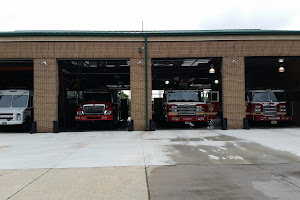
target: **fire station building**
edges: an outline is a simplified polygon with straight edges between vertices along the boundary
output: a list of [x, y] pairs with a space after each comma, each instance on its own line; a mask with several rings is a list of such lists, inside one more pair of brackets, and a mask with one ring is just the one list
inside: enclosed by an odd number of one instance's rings
[[[246, 118], [245, 93], [251, 89], [283, 89], [287, 91], [289, 100], [292, 104], [291, 110], [292, 116], [292, 125], [300, 125], [300, 31], [241, 30], [217, 30], [215, 31], [145, 31], [141, 32], [117, 31], [26, 31], [0, 32], [0, 89], [28, 88], [33, 90], [34, 98], [34, 118], [37, 128], [37, 132], [53, 132], [53, 122], [57, 122], [62, 126], [72, 126], [68, 120], [74, 118], [76, 100], [72, 99], [72, 91], [99, 88], [104, 85], [113, 88], [130, 91], [131, 100], [130, 104], [134, 130], [148, 130], [153, 116], [153, 104], [152, 91], [157, 90], [163, 90], [167, 88], [188, 89], [190, 85], [209, 85], [213, 89], [219, 91], [223, 118], [227, 119], [228, 129], [240, 129], [244, 127], [244, 118]], [[216, 69], [214, 74], [208, 73], [211, 68]], [[279, 63], [279, 59], [284, 59], [283, 64]], [[285, 68], [280, 72], [279, 67]]]

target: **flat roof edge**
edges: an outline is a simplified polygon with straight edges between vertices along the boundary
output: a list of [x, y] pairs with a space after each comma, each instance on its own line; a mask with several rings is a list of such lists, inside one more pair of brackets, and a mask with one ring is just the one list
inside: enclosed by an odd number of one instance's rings
[[300, 31], [288, 30], [272, 30], [250, 29], [234, 29], [232, 30], [197, 30], [175, 31], [58, 31], [40, 31], [36, 30], [32, 31], [16, 31], [0, 32], [0, 37], [17, 36], [15, 37], [22, 36], [113, 36], [117, 36], [138, 37], [136, 36], [144, 37], [145, 35], [150, 36], [213, 36], [220, 35], [218, 36], [237, 35], [300, 35]]

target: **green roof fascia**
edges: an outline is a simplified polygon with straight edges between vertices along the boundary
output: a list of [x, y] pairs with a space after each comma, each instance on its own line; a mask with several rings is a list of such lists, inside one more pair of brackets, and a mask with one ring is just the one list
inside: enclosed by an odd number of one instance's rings
[[125, 36], [129, 37], [140, 36], [146, 36], [144, 35], [151, 36], [207, 36], [212, 35], [210, 36], [227, 35], [300, 35], [300, 31], [282, 30], [272, 30], [250, 29], [229, 29], [227, 30], [196, 30], [174, 31], [64, 31], [56, 30], [58, 31], [53, 30], [49, 31], [20, 31], [0, 32], [0, 37], [16, 36]]

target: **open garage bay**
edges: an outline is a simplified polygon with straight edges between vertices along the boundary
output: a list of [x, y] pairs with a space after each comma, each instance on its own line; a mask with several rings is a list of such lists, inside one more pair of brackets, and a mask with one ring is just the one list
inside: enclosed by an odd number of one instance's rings
[[90, 130], [114, 129], [123, 130], [127, 130], [127, 122], [130, 112], [130, 61], [125, 59], [77, 60], [70, 60], [67, 59], [58, 61], [59, 75], [59, 126], [62, 131], [71, 130], [83, 131]]

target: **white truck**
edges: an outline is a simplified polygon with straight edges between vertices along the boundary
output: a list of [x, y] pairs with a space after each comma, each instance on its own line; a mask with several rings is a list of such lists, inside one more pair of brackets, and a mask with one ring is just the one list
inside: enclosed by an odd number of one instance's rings
[[33, 95], [32, 91], [28, 90], [15, 89], [12, 89], [8, 90], [0, 90], [0, 127], [17, 126], [21, 126], [25, 131], [30, 130], [33, 117]]

